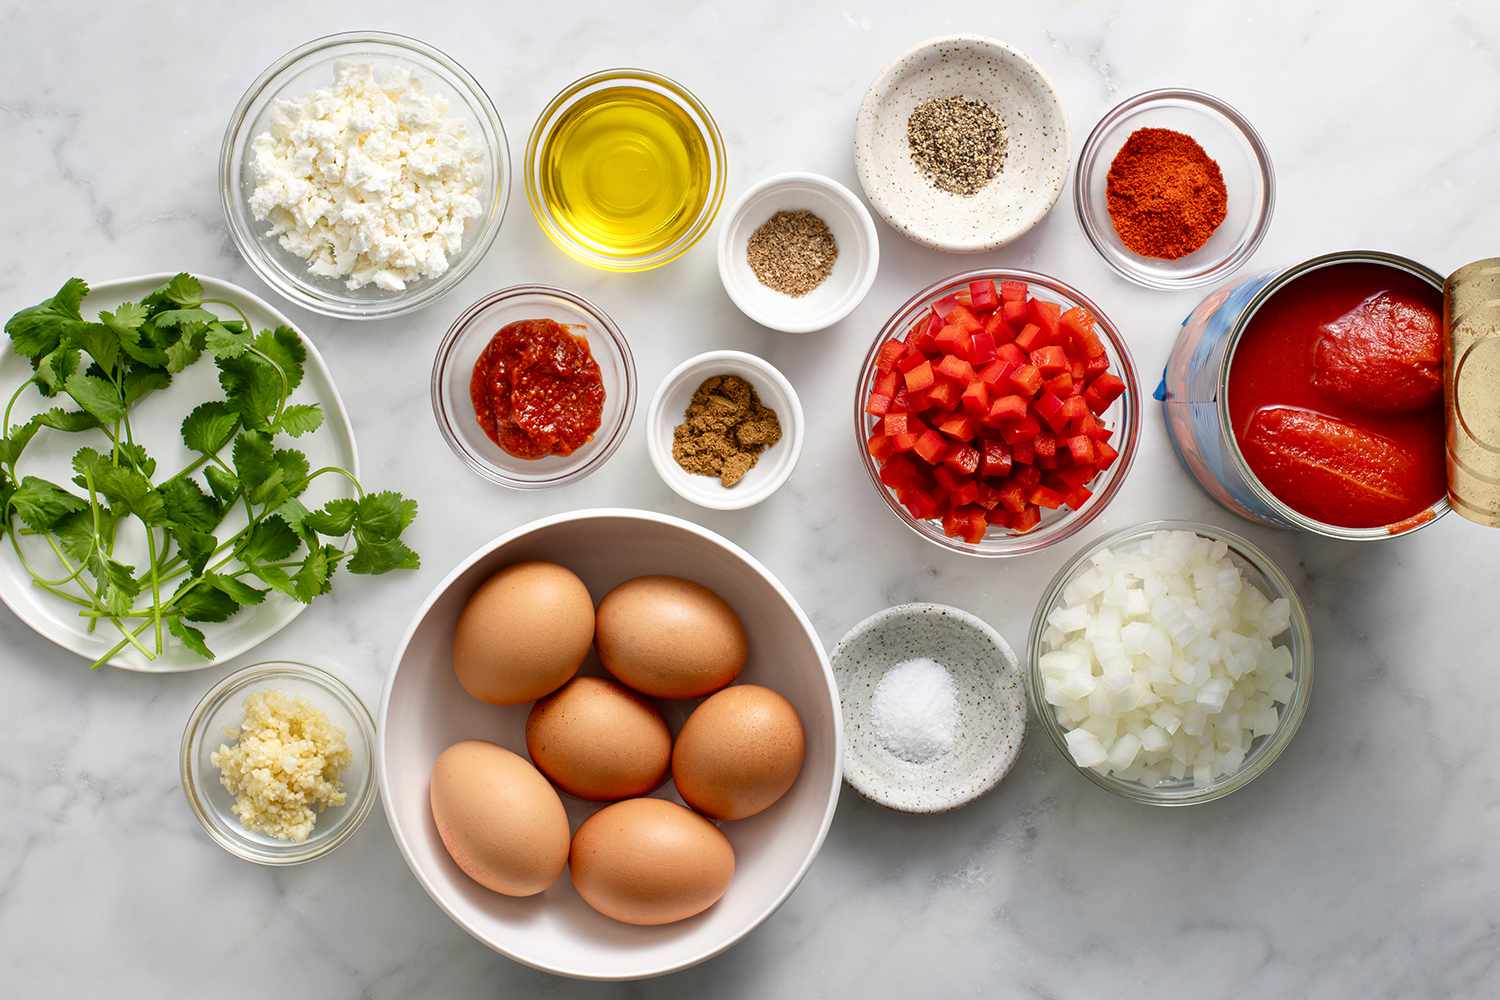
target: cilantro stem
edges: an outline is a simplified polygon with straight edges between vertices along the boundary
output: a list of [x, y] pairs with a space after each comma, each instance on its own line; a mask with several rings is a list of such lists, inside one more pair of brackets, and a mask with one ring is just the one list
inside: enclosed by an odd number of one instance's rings
[[340, 475], [350, 482], [354, 487], [358, 499], [363, 499], [365, 495], [361, 482], [350, 472], [342, 467], [334, 466], [326, 466], [314, 471], [307, 476], [305, 482], [309, 483], [320, 476], [331, 473]]
[[[0, 423], [0, 436], [8, 437], [10, 432], [10, 421], [13, 408], [21, 395], [26, 389], [37, 381], [35, 375], [21, 383], [10, 397], [4, 409], [3, 419]], [[12, 470], [14, 470], [15, 461], [13, 459], [9, 464]]]

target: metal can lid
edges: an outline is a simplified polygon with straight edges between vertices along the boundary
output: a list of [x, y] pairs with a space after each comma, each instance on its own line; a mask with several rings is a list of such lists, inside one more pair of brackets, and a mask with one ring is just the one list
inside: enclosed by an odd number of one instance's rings
[[1447, 482], [1450, 507], [1467, 519], [1486, 526], [1500, 527], [1500, 256], [1473, 262], [1455, 271], [1444, 284], [1444, 386]]

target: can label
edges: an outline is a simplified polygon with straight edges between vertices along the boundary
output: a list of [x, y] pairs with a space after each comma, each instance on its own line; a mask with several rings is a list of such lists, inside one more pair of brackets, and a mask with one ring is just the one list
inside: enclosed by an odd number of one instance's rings
[[1281, 272], [1268, 271], [1243, 278], [1208, 295], [1183, 322], [1156, 395], [1162, 402], [1169, 439], [1184, 468], [1215, 501], [1243, 517], [1267, 525], [1287, 528], [1295, 526], [1259, 498], [1231, 453], [1230, 432], [1221, 419], [1220, 399], [1224, 389], [1224, 360], [1239, 319], [1257, 293]]
[[1457, 271], [1446, 281], [1444, 319], [1444, 384], [1448, 497], [1450, 506], [1467, 519], [1486, 526], [1500, 527], [1500, 257], [1470, 263]]

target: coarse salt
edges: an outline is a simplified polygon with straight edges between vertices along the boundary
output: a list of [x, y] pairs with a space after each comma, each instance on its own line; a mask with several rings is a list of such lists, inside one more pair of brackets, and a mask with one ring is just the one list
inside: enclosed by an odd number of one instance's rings
[[877, 735], [884, 747], [893, 755], [911, 763], [925, 763], [950, 751], [955, 743], [958, 726], [958, 705], [956, 687], [948, 669], [929, 658], [915, 658], [900, 663], [887, 672], [877, 684], [872, 701], [872, 715]]

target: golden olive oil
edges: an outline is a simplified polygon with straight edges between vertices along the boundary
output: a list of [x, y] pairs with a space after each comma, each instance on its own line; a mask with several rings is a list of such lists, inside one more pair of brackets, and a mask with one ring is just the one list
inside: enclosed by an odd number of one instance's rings
[[647, 257], [668, 248], [692, 228], [708, 198], [712, 182], [712, 154], [691, 115], [665, 95], [643, 87], [623, 86], [603, 89], [582, 98], [565, 111], [544, 142], [540, 157], [539, 185], [542, 199], [560, 226], [574, 239], [603, 255], [621, 258]]

